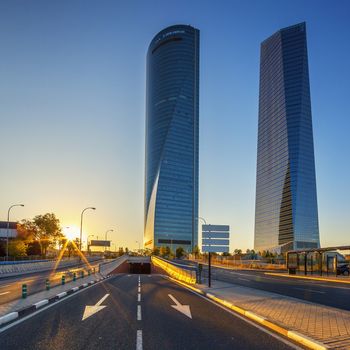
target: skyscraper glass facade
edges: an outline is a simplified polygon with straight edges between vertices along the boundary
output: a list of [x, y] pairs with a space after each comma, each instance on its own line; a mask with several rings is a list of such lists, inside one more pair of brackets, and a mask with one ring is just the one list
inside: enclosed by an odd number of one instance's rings
[[181, 246], [190, 251], [197, 243], [198, 226], [197, 222], [198, 212], [198, 165], [199, 95], [199, 30], [187, 25], [176, 25], [167, 28], [158, 33], [151, 41], [147, 55], [146, 110], [146, 139], [145, 172], [144, 238], [144, 244], [147, 249], [156, 246], [169, 246], [174, 250], [177, 246]]
[[280, 30], [261, 43], [258, 145], [256, 193], [255, 235], [254, 247], [256, 251], [270, 250], [280, 246], [282, 250], [310, 248], [319, 247], [319, 234], [314, 154], [309, 78], [306, 33], [306, 26], [304, 22]]

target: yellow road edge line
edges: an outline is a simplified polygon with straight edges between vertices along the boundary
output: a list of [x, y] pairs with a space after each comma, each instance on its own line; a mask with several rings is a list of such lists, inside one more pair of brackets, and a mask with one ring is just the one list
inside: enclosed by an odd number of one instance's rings
[[297, 343], [301, 344], [313, 350], [326, 350], [330, 348], [327, 346], [313, 339], [299, 333], [295, 331], [291, 331], [280, 326], [268, 320], [263, 317], [252, 312], [241, 308], [223, 299], [221, 299], [210, 293], [206, 293], [201, 290], [169, 276], [165, 276], [176, 283], [180, 284], [187, 288], [207, 297], [212, 300], [260, 324], [274, 331], [279, 334], [291, 339]]
[[291, 275], [278, 273], [266, 272], [264, 274], [266, 275], [270, 275], [274, 276], [291, 278], [302, 279], [314, 280], [318, 281], [329, 282], [341, 283], [346, 284], [350, 284], [350, 281], [339, 280], [335, 279], [327, 279], [319, 277], [304, 276], [296, 275]]

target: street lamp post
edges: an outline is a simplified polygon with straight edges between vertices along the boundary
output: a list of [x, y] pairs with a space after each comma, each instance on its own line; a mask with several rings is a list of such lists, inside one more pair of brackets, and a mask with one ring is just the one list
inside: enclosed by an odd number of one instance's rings
[[[110, 229], [106, 231], [105, 234], [105, 241], [107, 241], [107, 234], [108, 232], [112, 232], [115, 230], [112, 229]], [[105, 249], [104, 250], [106, 251], [106, 246], [104, 247]]]
[[10, 216], [10, 212], [13, 207], [18, 207], [16, 206], [24, 207], [24, 204], [13, 204], [15, 205], [11, 205], [8, 209], [7, 218], [7, 231], [6, 248], [6, 261], [8, 261], [9, 252], [8, 251], [9, 235], [9, 230]]
[[86, 207], [86, 208], [82, 210], [81, 215], [80, 232], [80, 237], [79, 248], [81, 252], [82, 246], [82, 237], [83, 221], [83, 215], [85, 211], [90, 209], [92, 210], [96, 210], [96, 208], [94, 207]]

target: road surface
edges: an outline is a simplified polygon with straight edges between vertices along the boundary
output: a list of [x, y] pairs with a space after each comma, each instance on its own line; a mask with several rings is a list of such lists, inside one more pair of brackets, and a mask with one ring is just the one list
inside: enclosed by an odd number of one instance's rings
[[107, 349], [150, 349], [182, 350], [229, 349], [276, 349], [280, 350], [298, 348], [287, 341], [260, 328], [223, 309], [215, 304], [158, 275], [132, 275], [122, 274], [111, 278], [74, 294], [54, 305], [4, 328], [0, 329], [0, 350], [39, 350], [48, 349], [52, 350]]

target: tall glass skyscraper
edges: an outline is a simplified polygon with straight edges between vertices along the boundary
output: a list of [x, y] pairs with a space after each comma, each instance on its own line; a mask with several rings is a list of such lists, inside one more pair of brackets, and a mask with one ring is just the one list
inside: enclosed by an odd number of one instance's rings
[[319, 247], [319, 233], [314, 154], [311, 108], [306, 33], [306, 26], [304, 22], [280, 30], [261, 43], [260, 82], [258, 142], [256, 197], [255, 232], [255, 241], [254, 246], [256, 251], [269, 250], [279, 247], [283, 250]]
[[145, 181], [144, 226], [144, 247], [149, 248], [156, 246], [169, 246], [174, 250], [179, 245], [189, 251], [197, 244], [198, 226], [197, 222], [198, 212], [198, 159], [199, 103], [199, 30], [187, 25], [174, 25], [159, 32], [153, 39], [150, 44], [147, 55], [146, 130]]

